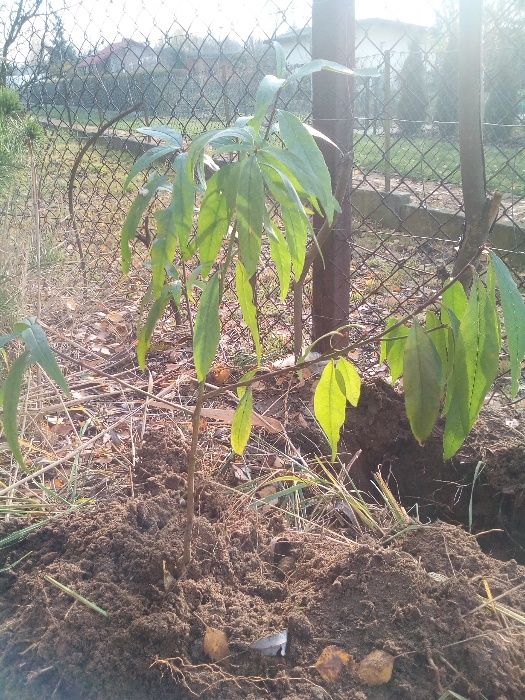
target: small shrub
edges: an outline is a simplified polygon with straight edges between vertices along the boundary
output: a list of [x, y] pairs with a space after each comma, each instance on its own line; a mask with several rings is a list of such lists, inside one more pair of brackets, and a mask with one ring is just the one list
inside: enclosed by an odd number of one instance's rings
[[0, 87], [0, 119], [19, 117], [23, 111], [23, 105], [17, 92], [10, 88], [4, 87]]

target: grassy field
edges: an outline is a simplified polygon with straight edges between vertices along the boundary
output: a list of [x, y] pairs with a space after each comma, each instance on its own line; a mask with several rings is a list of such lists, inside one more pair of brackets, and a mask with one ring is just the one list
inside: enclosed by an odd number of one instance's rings
[[[408, 139], [404, 137], [393, 136], [389, 159], [393, 176], [399, 175], [421, 181], [441, 181], [452, 184], [461, 185], [461, 178], [458, 145], [430, 137]], [[519, 196], [525, 196], [525, 147], [496, 146], [488, 144], [485, 147], [485, 158], [488, 189]], [[380, 135], [370, 135], [356, 134], [354, 141], [354, 155], [356, 164], [364, 171], [385, 172], [384, 147], [384, 137]]]
[[[437, 181], [457, 185], [461, 184], [460, 166], [458, 145], [444, 140], [438, 137], [415, 137], [411, 139], [393, 135], [389, 159], [393, 176], [407, 177], [419, 181]], [[525, 146], [485, 145], [485, 155], [488, 189], [500, 191], [505, 194], [513, 194], [519, 197], [525, 196]], [[356, 165], [366, 172], [385, 172], [384, 136], [356, 133], [354, 141], [354, 153]], [[216, 120], [207, 121], [208, 117], [203, 115], [202, 122], [195, 117], [173, 117], [169, 119], [170, 125], [181, 130], [185, 135], [192, 137], [206, 129], [220, 128], [223, 124]], [[100, 126], [100, 114], [94, 109], [89, 113], [83, 109], [76, 109], [72, 114], [73, 122], [82, 125]], [[137, 114], [116, 123], [116, 128], [128, 131], [145, 125], [144, 116]], [[39, 111], [40, 116], [67, 121], [68, 116], [64, 108], [54, 107]], [[106, 113], [101, 116], [104, 121], [112, 117], [112, 113]], [[151, 124], [162, 123], [163, 119], [154, 119]]]

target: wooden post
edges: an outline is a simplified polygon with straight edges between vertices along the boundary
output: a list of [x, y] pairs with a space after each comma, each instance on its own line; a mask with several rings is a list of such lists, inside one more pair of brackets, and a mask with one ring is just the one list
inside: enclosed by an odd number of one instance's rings
[[[313, 267], [312, 312], [312, 329], [313, 341], [348, 323], [350, 298], [351, 220], [350, 185], [342, 204], [342, 212], [330, 236], [322, 248], [323, 258], [315, 261]], [[328, 136], [345, 152], [352, 151], [353, 135], [353, 79], [325, 71], [312, 75], [312, 110], [314, 127]], [[354, 67], [354, 51], [355, 11], [354, 0], [313, 0], [312, 13], [312, 59], [324, 58]], [[324, 141], [318, 141], [329, 168], [335, 189], [342, 154]], [[332, 347], [344, 345], [344, 336], [323, 339], [315, 348], [320, 353]], [[318, 231], [323, 221], [317, 215], [314, 219], [314, 229]]]
[[384, 92], [383, 115], [384, 151], [384, 189], [387, 194], [391, 189], [391, 169], [390, 158], [392, 122], [391, 113], [391, 58], [390, 49], [384, 51]]

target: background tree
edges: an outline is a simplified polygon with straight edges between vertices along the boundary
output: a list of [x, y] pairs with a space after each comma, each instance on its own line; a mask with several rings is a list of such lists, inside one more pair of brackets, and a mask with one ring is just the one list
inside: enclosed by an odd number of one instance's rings
[[66, 65], [74, 63], [78, 59], [78, 54], [75, 48], [65, 36], [62, 18], [58, 15], [55, 19], [52, 43], [46, 46], [48, 65], [48, 69], [51, 73], [56, 74], [60, 73]]
[[44, 0], [16, 0], [13, 2], [8, 1], [6, 2], [0, 2], [0, 86], [5, 86], [8, 72], [8, 57], [11, 50], [21, 36], [25, 28], [36, 18], [43, 12]]
[[428, 98], [426, 84], [426, 73], [422, 55], [417, 45], [413, 45], [399, 74], [401, 86], [399, 91], [398, 108], [399, 129], [405, 135], [415, 135], [420, 131], [427, 115]]
[[525, 4], [513, 3], [510, 8], [508, 3], [501, 0], [490, 0], [486, 6], [486, 23], [484, 49], [485, 77], [485, 89], [486, 99], [484, 119], [486, 124], [485, 133], [490, 140], [507, 141], [513, 136], [513, 125], [521, 124], [519, 103], [522, 92], [525, 88]]
[[434, 120], [438, 122], [439, 131], [447, 139], [457, 138], [458, 132], [458, 92], [459, 88], [458, 75], [459, 47], [459, 40], [456, 25], [449, 32], [446, 45], [437, 62], [435, 81], [435, 95]]

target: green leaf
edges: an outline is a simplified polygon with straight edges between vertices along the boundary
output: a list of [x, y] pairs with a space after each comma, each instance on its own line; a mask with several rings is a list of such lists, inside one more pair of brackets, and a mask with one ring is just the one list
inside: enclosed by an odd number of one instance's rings
[[159, 145], [149, 149], [137, 159], [131, 168], [129, 173], [124, 183], [124, 189], [126, 189], [137, 174], [151, 166], [155, 162], [166, 157], [180, 149], [180, 147], [176, 145]]
[[[267, 146], [258, 150], [257, 155], [257, 159], [261, 168], [265, 165], [275, 170], [277, 174], [283, 173], [291, 183], [301, 202], [307, 202], [320, 214], [322, 214], [322, 210], [315, 196], [311, 190], [306, 190], [295, 174], [295, 170], [298, 166], [296, 161], [289, 163], [290, 151], [280, 148]], [[278, 183], [281, 178], [270, 172], [265, 174]]]
[[345, 421], [346, 407], [346, 397], [340, 387], [334, 361], [330, 360], [324, 369], [322, 373], [314, 394], [314, 414], [321, 427], [325, 433], [332, 450], [331, 461], [334, 462], [336, 457], [341, 428]]
[[332, 222], [335, 210], [338, 204], [332, 193], [331, 177], [324, 158], [313, 137], [295, 115], [284, 111], [279, 111], [278, 117], [280, 134], [289, 152], [283, 152], [281, 158], [292, 170], [304, 189], [313, 193], [321, 205], [329, 222]]
[[193, 348], [194, 361], [198, 382], [204, 381], [213, 362], [218, 348], [220, 336], [219, 303], [219, 277], [216, 272], [208, 281], [202, 293], [196, 314], [194, 331]]
[[8, 333], [10, 334], [1, 335], [0, 338], [0, 348], [2, 348], [13, 340], [19, 337], [19, 334], [15, 333]]
[[70, 393], [68, 385], [64, 376], [57, 363], [55, 356], [48, 343], [47, 336], [41, 327], [34, 318], [29, 318], [27, 321], [30, 326], [21, 332], [21, 336], [30, 354], [30, 360], [37, 363], [46, 373], [66, 394]]
[[449, 310], [453, 312], [456, 318], [461, 321], [468, 304], [468, 298], [462, 285], [458, 280], [454, 284], [445, 291], [442, 297], [442, 310], [441, 315], [443, 323], [449, 325], [449, 318], [447, 313]]
[[135, 199], [129, 209], [121, 231], [121, 238], [120, 243], [121, 247], [122, 267], [125, 275], [129, 272], [131, 264], [131, 256], [130, 243], [135, 237], [139, 225], [143, 215], [158, 189], [163, 185], [167, 185], [168, 181], [165, 176], [155, 175], [140, 189]]
[[439, 415], [442, 394], [443, 368], [438, 354], [433, 343], [415, 319], [406, 341], [404, 356], [404, 366], [403, 381], [406, 411], [412, 431], [418, 441], [421, 445], [430, 435]]
[[283, 86], [286, 80], [272, 75], [265, 75], [259, 84], [256, 94], [256, 101], [254, 121], [257, 126], [260, 126], [269, 107], [275, 99], [278, 92]]
[[349, 76], [354, 75], [354, 71], [338, 63], [322, 59], [315, 59], [305, 64], [292, 73], [288, 80], [289, 83], [293, 80], [299, 80], [307, 76], [320, 71], [325, 70], [338, 73]]
[[210, 178], [200, 209], [197, 234], [197, 244], [202, 264], [203, 274], [207, 273], [216, 261], [224, 239], [228, 233], [235, 209], [240, 166], [237, 162], [223, 167]]
[[277, 41], [272, 41], [272, 46], [274, 47], [276, 60], [276, 73], [279, 78], [286, 78], [286, 57], [284, 49], [282, 45]]
[[270, 248], [270, 255], [275, 265], [280, 285], [280, 296], [283, 302], [289, 292], [291, 277], [291, 257], [285, 237], [276, 224], [270, 224], [267, 230]]
[[160, 139], [166, 142], [170, 145], [176, 146], [177, 148], [182, 149], [183, 147], [183, 138], [181, 132], [166, 125], [156, 125], [153, 127], [143, 127], [136, 129], [137, 132], [151, 137]]
[[389, 366], [392, 382], [394, 383], [403, 375], [405, 346], [409, 330], [409, 328], [404, 324], [390, 331], [389, 329], [397, 322], [397, 318], [393, 317], [387, 321], [385, 333], [381, 342], [380, 361], [385, 362]]
[[3, 390], [4, 398], [2, 415], [3, 433], [7, 443], [14, 457], [20, 466], [24, 467], [24, 461], [18, 438], [17, 413], [22, 383], [23, 375], [30, 362], [30, 355], [29, 351], [25, 351], [22, 355], [15, 359], [11, 366], [3, 385]]
[[231, 432], [231, 444], [233, 451], [237, 454], [242, 455], [247, 445], [251, 432], [252, 427], [253, 405], [253, 397], [252, 388], [248, 387], [244, 393], [234, 413]]
[[262, 350], [258, 328], [256, 308], [253, 299], [253, 289], [246, 271], [242, 263], [238, 261], [236, 267], [236, 273], [235, 277], [236, 285], [236, 292], [243, 316], [243, 318], [251, 333], [254, 341], [258, 364], [261, 364]]
[[201, 263], [203, 267], [203, 274], [206, 274], [215, 262], [219, 253], [224, 238], [228, 232], [231, 219], [231, 212], [221, 187], [221, 170], [210, 178], [200, 209], [198, 222], [197, 241]]
[[[448, 329], [444, 327], [442, 323], [434, 311], [428, 310], [426, 314], [426, 329], [428, 333], [428, 336], [432, 342], [440, 358], [443, 368], [448, 367], [447, 346], [447, 339]], [[443, 381], [445, 378], [447, 372], [443, 372]]]
[[512, 381], [512, 397], [516, 396], [519, 390], [519, 383], [521, 376], [521, 363], [525, 355], [525, 302], [508, 268], [498, 256], [491, 252], [489, 258], [495, 274], [497, 286], [499, 290], [507, 339]]
[[282, 217], [286, 235], [286, 239], [290, 253], [293, 271], [295, 279], [299, 279], [303, 270], [306, 252], [306, 248], [310, 224], [308, 219], [295, 209], [288, 208], [282, 210]]
[[311, 229], [310, 223], [298, 194], [290, 180], [285, 173], [272, 165], [265, 163], [261, 167], [264, 179], [272, 197], [280, 205], [282, 217], [286, 233], [286, 238], [293, 268], [296, 279], [300, 277], [304, 264], [306, 252], [308, 233]]
[[223, 146], [227, 144], [242, 143], [254, 144], [254, 139], [253, 132], [246, 126], [241, 125], [220, 129], [211, 130], [198, 135], [193, 139], [188, 151], [192, 172], [198, 164], [207, 145], [218, 145]]
[[161, 293], [166, 275], [166, 268], [172, 265], [178, 244], [180, 248], [183, 259], [187, 260], [192, 253], [189, 243], [193, 222], [193, 211], [195, 195], [194, 186], [186, 154], [179, 154], [175, 160], [175, 179], [170, 206], [155, 213], [155, 218], [157, 225], [157, 236], [152, 245], [150, 251], [152, 275], [152, 290], [154, 298], [158, 298]]
[[184, 260], [190, 259], [192, 252], [189, 247], [189, 240], [192, 232], [195, 197], [195, 189], [188, 157], [186, 153], [178, 155], [175, 160], [175, 178], [169, 210], [171, 217], [170, 223], [172, 235], [176, 236]]
[[143, 326], [139, 325], [137, 337], [137, 356], [139, 367], [143, 370], [146, 366], [146, 358], [150, 345], [152, 336], [155, 326], [162, 316], [169, 302], [171, 294], [171, 285], [167, 285], [163, 288], [159, 297], [155, 299], [151, 306]]
[[253, 276], [257, 269], [261, 248], [261, 242], [263, 222], [266, 209], [265, 204], [264, 184], [260, 168], [255, 157], [251, 156], [242, 161], [236, 201], [237, 209], [237, 228], [239, 243], [239, 256], [249, 277]]
[[342, 384], [342, 388], [345, 394], [347, 400], [352, 406], [356, 407], [359, 401], [361, 389], [361, 378], [354, 364], [342, 356], [336, 363], [336, 371], [340, 376]]
[[455, 338], [453, 374], [449, 379], [447, 392], [451, 392], [446, 418], [444, 440], [444, 458], [447, 459], [453, 456], [461, 446], [468, 435], [478, 416], [485, 398], [497, 375], [499, 360], [500, 338], [494, 291], [488, 293], [477, 277], [473, 284], [468, 303]]

